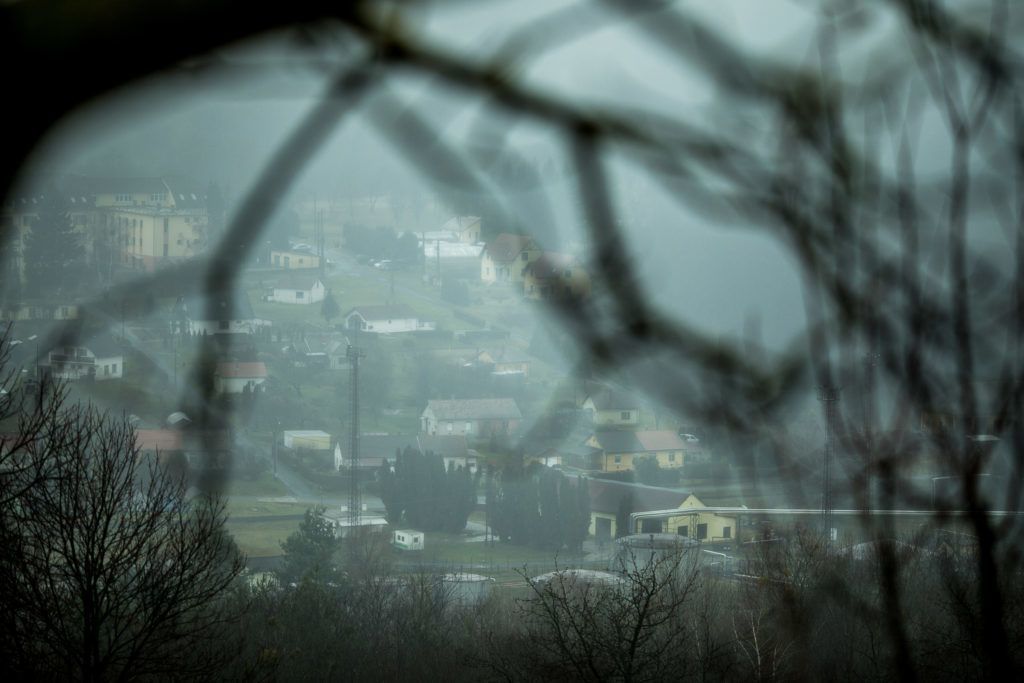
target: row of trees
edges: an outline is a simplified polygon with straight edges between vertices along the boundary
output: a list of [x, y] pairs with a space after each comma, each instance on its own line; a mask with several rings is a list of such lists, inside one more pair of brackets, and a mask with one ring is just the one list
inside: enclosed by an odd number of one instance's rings
[[[226, 652], [208, 648], [229, 619], [226, 594], [243, 568], [243, 561], [225, 528], [225, 504], [215, 497], [189, 494], [187, 476], [158, 457], [140, 453], [135, 428], [125, 419], [115, 419], [85, 404], [68, 405], [63, 388], [46, 383], [28, 386], [20, 381], [19, 371], [3, 373], [4, 392], [0, 399], [0, 467], [0, 603], [0, 672], [13, 681], [39, 677], [90, 680], [206, 675], [223, 665]], [[0, 339], [0, 368], [4, 367], [9, 347]]]
[[464, 467], [450, 463], [446, 469], [443, 457], [430, 451], [424, 453], [407, 446], [403, 451], [397, 451], [394, 466], [385, 460], [378, 472], [378, 479], [388, 522], [393, 525], [403, 524], [425, 531], [441, 531], [456, 533], [465, 529], [468, 519], [476, 504], [476, 491], [479, 480], [479, 470], [475, 477]]
[[588, 533], [590, 522], [590, 497], [588, 480], [582, 476], [572, 480], [559, 471], [535, 463], [527, 468], [517, 465], [509, 465], [496, 475], [488, 475], [486, 503], [489, 523], [495, 535], [502, 541], [557, 551], [563, 548], [579, 552]]

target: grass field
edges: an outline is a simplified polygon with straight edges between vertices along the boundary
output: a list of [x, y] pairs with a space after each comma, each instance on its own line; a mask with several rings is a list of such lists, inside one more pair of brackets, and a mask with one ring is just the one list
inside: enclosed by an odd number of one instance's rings
[[249, 522], [229, 519], [227, 529], [232, 535], [242, 552], [251, 557], [271, 557], [283, 554], [280, 545], [289, 535], [297, 530], [299, 525], [299, 520], [292, 520]]

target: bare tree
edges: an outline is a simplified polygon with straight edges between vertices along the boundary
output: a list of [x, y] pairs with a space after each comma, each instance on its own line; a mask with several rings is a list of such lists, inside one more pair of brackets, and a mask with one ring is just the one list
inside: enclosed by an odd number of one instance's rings
[[47, 479], [27, 483], [2, 515], [6, 545], [0, 571], [3, 611], [10, 623], [5, 642], [5, 665], [20, 675], [41, 672], [91, 680], [208, 673], [219, 661], [205, 645], [227, 618], [222, 597], [242, 569], [242, 559], [224, 528], [224, 505], [219, 500], [204, 497], [187, 499], [184, 480], [154, 458], [141, 456], [133, 427], [126, 420], [115, 420], [87, 406], [75, 406], [56, 415], [40, 440], [25, 446], [32, 458], [45, 463]]

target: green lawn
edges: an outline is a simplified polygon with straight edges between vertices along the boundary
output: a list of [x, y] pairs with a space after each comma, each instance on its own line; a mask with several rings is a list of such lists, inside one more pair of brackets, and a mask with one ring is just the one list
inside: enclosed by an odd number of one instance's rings
[[299, 520], [288, 520], [252, 523], [228, 519], [227, 528], [232, 535], [242, 552], [251, 557], [271, 557], [283, 554], [280, 545], [289, 535], [297, 530], [299, 525]]

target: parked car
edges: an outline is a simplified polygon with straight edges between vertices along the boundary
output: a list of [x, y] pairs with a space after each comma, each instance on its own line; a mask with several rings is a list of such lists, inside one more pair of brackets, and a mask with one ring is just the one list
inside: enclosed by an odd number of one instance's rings
[[386, 259], [378, 261], [374, 264], [376, 268], [383, 270], [392, 270], [394, 266], [393, 261]]
[[689, 443], [699, 443], [700, 439], [696, 436], [690, 433], [686, 433], [680, 431], [678, 434], [680, 438]]

